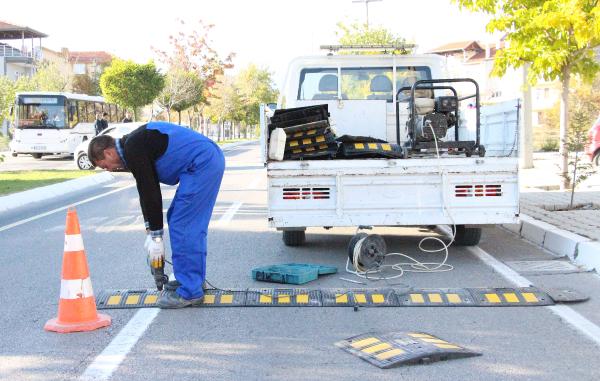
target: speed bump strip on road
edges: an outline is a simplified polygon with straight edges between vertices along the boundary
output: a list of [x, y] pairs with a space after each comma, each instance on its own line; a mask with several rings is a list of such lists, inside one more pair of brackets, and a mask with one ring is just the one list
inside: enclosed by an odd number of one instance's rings
[[133, 289], [134, 290], [104, 290], [98, 293], [96, 300], [97, 309], [123, 309], [149, 307], [156, 307], [156, 303], [161, 291], [156, 290], [142, 289], [137, 290]]
[[475, 306], [475, 301], [469, 290], [465, 289], [420, 289], [416, 290], [396, 291], [398, 300], [400, 306], [424, 306], [428, 307], [435, 306], [443, 306], [447, 307], [454, 306]]
[[457, 344], [449, 342], [427, 333], [419, 332], [391, 332], [389, 333], [368, 333], [354, 336], [334, 344], [340, 348], [380, 368], [385, 369], [402, 365], [426, 363], [466, 357], [480, 356], [482, 354], [471, 351]]
[[[510, 306], [519, 307], [552, 305], [556, 303], [549, 294], [534, 287], [522, 288], [469, 288], [427, 289], [359, 288], [304, 289], [295, 288], [227, 289], [229, 290], [205, 289], [204, 303], [199, 307], [240, 307], [244, 306], [263, 307], [352, 307], [356, 306], [373, 307], [503, 307]], [[104, 290], [98, 293], [96, 299], [96, 309], [114, 309], [155, 307], [161, 292], [154, 289], [126, 289], [124, 290]], [[576, 299], [571, 298], [566, 301], [573, 302], [587, 300], [580, 296]], [[568, 290], [562, 290], [563, 294]]]
[[323, 305], [325, 307], [356, 306], [387, 307], [399, 306], [394, 290], [390, 288], [388, 289], [322, 289], [321, 293]]
[[264, 288], [262, 289], [248, 289], [246, 296], [246, 306], [269, 306], [292, 307], [322, 307], [321, 297], [321, 293], [317, 290], [301, 289], [303, 288], [277, 289]]
[[476, 306], [493, 307], [520, 306], [545, 306], [555, 304], [554, 300], [546, 293], [534, 287], [525, 287], [523, 288], [491, 288], [487, 289], [483, 288], [472, 288], [468, 289], [473, 296]]

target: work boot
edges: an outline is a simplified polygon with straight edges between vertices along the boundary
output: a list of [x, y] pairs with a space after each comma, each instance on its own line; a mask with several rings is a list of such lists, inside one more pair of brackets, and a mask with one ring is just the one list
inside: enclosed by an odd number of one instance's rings
[[200, 306], [203, 302], [203, 297], [192, 299], [186, 299], [182, 297], [174, 291], [166, 291], [158, 298], [157, 305], [159, 308], [168, 309], [173, 309], [182, 308], [190, 306]]
[[[167, 291], [175, 291], [177, 288], [181, 286], [180, 282], [173, 277], [169, 275], [169, 281], [164, 285], [164, 289]], [[208, 288], [206, 282], [203, 282], [202, 289], [205, 290]]]

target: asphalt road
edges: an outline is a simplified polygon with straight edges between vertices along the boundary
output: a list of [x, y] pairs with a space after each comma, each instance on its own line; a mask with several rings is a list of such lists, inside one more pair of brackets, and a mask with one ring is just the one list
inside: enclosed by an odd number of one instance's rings
[[[599, 380], [600, 374], [598, 335], [595, 341], [581, 332], [585, 329], [595, 332], [600, 324], [600, 279], [594, 272], [526, 277], [532, 284], [542, 287], [571, 287], [590, 296], [590, 301], [561, 307], [431, 308], [318, 308], [203, 308], [166, 311], [152, 309], [102, 311], [112, 316], [112, 326], [88, 333], [60, 334], [45, 332], [42, 325], [57, 314], [63, 246], [65, 209], [38, 218], [41, 213], [81, 202], [77, 207], [94, 290], [154, 287], [142, 249], [144, 234], [136, 191], [128, 174], [119, 174], [116, 182], [49, 203], [36, 203], [0, 217], [1, 258], [0, 277], [5, 283], [0, 289], [0, 380], [78, 380], [85, 374], [112, 380], [324, 380]], [[209, 236], [208, 281], [221, 288], [272, 287], [277, 285], [254, 282], [249, 275], [253, 267], [277, 263], [296, 262], [319, 263], [339, 267], [339, 274], [326, 276], [306, 285], [311, 288], [358, 286], [339, 279], [344, 273], [347, 243], [354, 233], [354, 229], [309, 229], [305, 247], [291, 248], [282, 245], [281, 234], [266, 227], [266, 174], [260, 163], [258, 144], [237, 147], [226, 153], [228, 166], [211, 224]], [[514, 284], [496, 268], [478, 258], [483, 251], [499, 261], [553, 259], [549, 254], [499, 228], [485, 229], [480, 246], [472, 249], [451, 246], [449, 261], [455, 270], [432, 274], [408, 273], [394, 283], [426, 288], [477, 287], [510, 287]], [[334, 347], [339, 340], [370, 331], [423, 331], [484, 354], [478, 357], [381, 370]], [[390, 251], [403, 252], [426, 261], [438, 260], [437, 254], [421, 255], [416, 247], [421, 237], [435, 232], [413, 228], [379, 228], [375, 232], [384, 235]], [[174, 187], [164, 187], [163, 196], [166, 210], [174, 193]], [[589, 326], [564, 318], [572, 315], [586, 317]], [[131, 350], [119, 358], [118, 351], [129, 343]], [[369, 287], [385, 286], [377, 282]]]
[[1, 152], [4, 156], [4, 161], [0, 162], [0, 172], [5, 171], [30, 170], [47, 170], [51, 169], [72, 170], [76, 170], [78, 169], [74, 161], [72, 156], [66, 155], [52, 155], [44, 156], [38, 160], [29, 155], [18, 155], [17, 157], [13, 157], [9, 152]]

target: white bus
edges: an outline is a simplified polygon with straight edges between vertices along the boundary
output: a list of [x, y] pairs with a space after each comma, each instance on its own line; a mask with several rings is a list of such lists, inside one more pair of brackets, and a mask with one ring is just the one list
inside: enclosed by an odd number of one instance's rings
[[58, 92], [22, 92], [16, 94], [14, 134], [10, 147], [12, 157], [21, 154], [30, 154], [35, 158], [40, 158], [44, 155], [57, 154], [67, 154], [72, 155], [76, 147], [82, 142], [89, 139], [95, 135], [94, 125], [96, 112], [106, 112], [109, 116], [108, 123], [118, 122], [124, 118], [124, 110], [113, 104], [106, 103], [102, 97]]

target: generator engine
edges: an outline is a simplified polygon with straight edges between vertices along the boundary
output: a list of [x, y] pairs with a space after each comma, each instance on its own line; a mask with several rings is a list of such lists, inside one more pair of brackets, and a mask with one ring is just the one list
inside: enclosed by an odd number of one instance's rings
[[426, 113], [422, 118], [417, 125], [417, 141], [422, 142], [429, 142], [434, 141], [434, 133], [435, 135], [435, 139], [439, 140], [445, 137], [448, 129], [456, 125], [456, 116], [458, 104], [458, 100], [457, 97], [451, 96], [441, 96], [435, 98], [433, 112]]

